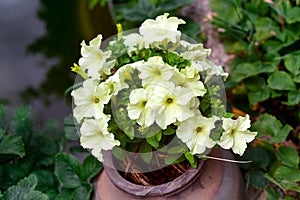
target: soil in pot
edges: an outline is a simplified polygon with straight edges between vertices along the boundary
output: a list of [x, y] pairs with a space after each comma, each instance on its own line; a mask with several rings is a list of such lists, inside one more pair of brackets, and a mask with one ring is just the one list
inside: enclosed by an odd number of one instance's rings
[[[192, 168], [188, 168], [186, 172], [172, 181], [160, 185], [150, 186], [144, 186], [130, 182], [125, 179], [114, 169], [104, 165], [104, 169], [95, 183], [95, 199], [106, 200], [130, 200], [135, 199], [158, 200], [218, 200], [241, 200], [245, 199], [244, 184], [238, 165], [234, 163], [223, 162], [215, 160], [206, 160], [203, 165], [196, 169]], [[212, 156], [233, 159], [232, 155], [229, 151], [225, 151], [221, 149], [215, 149], [209, 154]]]

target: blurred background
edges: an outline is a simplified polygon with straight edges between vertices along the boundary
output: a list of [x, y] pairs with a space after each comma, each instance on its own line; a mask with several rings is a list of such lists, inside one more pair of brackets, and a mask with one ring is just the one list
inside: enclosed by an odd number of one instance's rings
[[[67, 107], [66, 100], [70, 101], [69, 95], [65, 100], [64, 94], [65, 90], [73, 84], [74, 76], [70, 71], [73, 62], [77, 62], [79, 55], [80, 43], [83, 39], [88, 40], [101, 32], [105, 38], [114, 34], [114, 27], [108, 8], [99, 6], [92, 11], [89, 10], [87, 1], [67, 0], [62, 1], [54, 0], [2, 0], [0, 3], [0, 58], [1, 62], [0, 67], [0, 101], [9, 105], [9, 108], [13, 110], [21, 104], [25, 103], [32, 105], [34, 114], [41, 122], [54, 118], [61, 122], [67, 114], [71, 113], [71, 109]], [[105, 23], [104, 27], [98, 23]]]

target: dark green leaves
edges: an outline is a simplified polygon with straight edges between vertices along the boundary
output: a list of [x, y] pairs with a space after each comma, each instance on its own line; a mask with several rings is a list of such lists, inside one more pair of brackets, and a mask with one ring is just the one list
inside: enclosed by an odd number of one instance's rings
[[266, 135], [273, 136], [270, 138], [270, 142], [281, 142], [285, 141], [286, 138], [289, 133], [292, 129], [292, 127], [288, 125], [284, 125], [283, 127], [282, 123], [273, 116], [269, 114], [262, 114], [259, 118], [259, 120], [252, 125], [254, 126], [252, 126], [254, 130], [258, 131], [258, 137]]
[[21, 157], [25, 156], [25, 152], [24, 145], [22, 139], [22, 137], [17, 135], [3, 135], [3, 130], [0, 130], [0, 154], [12, 154], [17, 155]]
[[80, 164], [78, 160], [73, 156], [68, 154], [65, 154], [61, 153], [56, 156], [55, 171], [56, 176], [57, 176], [59, 181], [63, 187], [68, 188], [75, 188], [79, 186], [80, 186], [81, 182], [80, 179], [81, 173], [80, 168]]
[[268, 183], [270, 181], [264, 177], [264, 173], [261, 171], [249, 171], [246, 175], [247, 182], [251, 184], [253, 186], [258, 189], [264, 189]]
[[298, 153], [294, 148], [286, 146], [283, 146], [278, 149], [277, 157], [281, 160], [283, 164], [293, 168], [297, 168], [299, 164], [299, 158]]
[[268, 82], [268, 86], [273, 89], [280, 90], [295, 90], [296, 88], [296, 86], [291, 77], [289, 74], [283, 71], [276, 71], [269, 77]]
[[28, 200], [48, 200], [48, 196], [34, 189], [37, 186], [38, 180], [36, 176], [34, 175], [32, 175], [22, 180], [16, 185], [9, 188], [4, 194], [3, 200], [23, 200], [25, 199]]
[[33, 130], [32, 131], [33, 127], [32, 128], [33, 122], [31, 112], [31, 108], [29, 107], [24, 106], [20, 106], [17, 110], [15, 114], [12, 122], [12, 126], [16, 134], [21, 136], [26, 146], [27, 145], [28, 145], [31, 139]]

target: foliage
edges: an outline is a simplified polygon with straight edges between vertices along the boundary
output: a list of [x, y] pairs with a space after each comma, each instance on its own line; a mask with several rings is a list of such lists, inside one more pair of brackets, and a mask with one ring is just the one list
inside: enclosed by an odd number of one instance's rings
[[[110, 1], [112, 10], [111, 11], [114, 17], [115, 23], [121, 23], [125, 30], [133, 29], [140, 26], [142, 22], [148, 18], [154, 18], [159, 15], [166, 13], [170, 13], [173, 16], [178, 16], [182, 18], [189, 23], [187, 26], [180, 28], [182, 32], [197, 41], [200, 41], [200, 36], [201, 32], [200, 30], [200, 26], [192, 20], [190, 18], [178, 15], [178, 10], [188, 5], [192, 4], [196, 0], [188, 0], [184, 1], [180, 0], [131, 0], [127, 1], [121, 0], [89, 0], [89, 8], [92, 9], [97, 5], [103, 6]], [[147, 12], [144, 11], [147, 10]]]
[[[300, 119], [299, 115], [300, 101], [300, 83], [299, 79], [300, 73], [300, 53], [299, 49], [300, 39], [300, 20], [299, 16], [300, 6], [298, 1], [290, 0], [286, 1], [232, 0], [224, 2], [213, 0], [210, 7], [217, 13], [212, 22], [220, 31], [220, 37], [224, 42], [227, 52], [234, 55], [234, 59], [230, 63], [230, 75], [227, 87], [231, 94], [231, 104], [244, 112], [250, 112], [258, 118], [253, 127], [258, 133], [258, 139], [255, 146], [247, 150], [244, 158], [255, 161], [250, 165], [243, 166], [247, 170], [246, 179], [249, 184], [259, 189], [267, 191], [268, 199], [280, 199], [282, 193], [277, 191], [282, 190], [287, 198], [294, 199], [290, 196], [290, 191], [299, 192], [299, 156], [297, 150], [297, 145], [299, 146], [299, 130]], [[291, 195], [296, 198], [300, 196]]]
[[[138, 160], [138, 164], [157, 167], [160, 169], [164, 166], [186, 160], [194, 167], [197, 167], [198, 158], [204, 158], [212, 147], [221, 147], [225, 149], [232, 149], [234, 153], [242, 155], [250, 142], [254, 139], [258, 132], [249, 132], [250, 122], [249, 115], [236, 117], [235, 119], [229, 119], [234, 116], [227, 113], [222, 101], [223, 82], [229, 74], [224, 72], [221, 66], [217, 66], [206, 58], [211, 52], [200, 43], [188, 43], [178, 30], [178, 25], [186, 23], [177, 17], [168, 17], [168, 12], [153, 19], [146, 19], [140, 27], [138, 33], [123, 32], [119, 26], [117, 36], [109, 41], [104, 41], [108, 46], [100, 49], [102, 42], [102, 35], [100, 34], [86, 44], [84, 40], [81, 44], [81, 57], [71, 70], [81, 76], [79, 88], [74, 88], [71, 94], [73, 97], [75, 106], [73, 110], [74, 117], [80, 126], [80, 141], [82, 146], [101, 161], [105, 160], [101, 151], [113, 150], [113, 154], [123, 162]], [[136, 157], [134, 159], [130, 158], [133, 153]]]
[[31, 112], [31, 108], [27, 106], [20, 106], [17, 110], [12, 119], [11, 124], [8, 124], [10, 120], [7, 115], [5, 106], [0, 105], [0, 199], [8, 200], [12, 199], [17, 200], [29, 199], [34, 200], [38, 199], [42, 200], [55, 199], [89, 199], [91, 194], [92, 186], [90, 183], [91, 179], [101, 170], [101, 164], [94, 157], [88, 156], [81, 165], [75, 156], [64, 153], [68, 138], [63, 132], [59, 130], [58, 125], [56, 121], [49, 121], [41, 131], [33, 119]]

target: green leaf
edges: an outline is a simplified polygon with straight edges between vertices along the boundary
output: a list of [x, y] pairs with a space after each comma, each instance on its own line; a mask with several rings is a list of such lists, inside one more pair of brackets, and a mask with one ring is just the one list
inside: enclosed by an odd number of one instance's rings
[[159, 147], [159, 142], [156, 137], [156, 135], [149, 137], [146, 138], [147, 143], [151, 145], [152, 147], [157, 148]]
[[35, 175], [31, 175], [27, 177], [19, 182], [18, 183], [18, 184], [7, 189], [7, 190], [4, 194], [3, 200], [25, 200], [23, 199], [30, 200], [48, 200], [48, 196], [40, 192], [35, 190], [35, 188], [37, 185], [38, 180], [36, 176]]
[[300, 73], [300, 61], [299, 54], [295, 54], [297, 55], [289, 55], [284, 58], [284, 64], [288, 71], [294, 75], [296, 75]]
[[240, 21], [239, 15], [241, 14], [241, 10], [239, 10], [237, 6], [232, 2], [234, 1], [222, 1], [222, 3], [221, 3], [217, 0], [212, 0], [210, 4], [211, 9], [216, 12], [218, 13], [218, 18], [225, 19], [227, 23], [231, 24], [235, 24]]
[[300, 102], [300, 92], [296, 91], [289, 91], [288, 96], [288, 100], [287, 102], [283, 102], [286, 104], [291, 106], [296, 105]]
[[166, 165], [175, 164], [181, 162], [185, 160], [185, 156], [181, 153], [182, 154], [174, 154], [168, 153], [166, 159], [165, 158], [165, 163]]
[[267, 17], [263, 17], [259, 19], [255, 22], [255, 29], [256, 31], [253, 36], [253, 39], [257, 41], [263, 41], [268, 39], [272, 37], [277, 33], [275, 32], [279, 32], [279, 28], [273, 20]]
[[90, 197], [92, 190], [92, 185], [88, 183], [83, 183], [82, 185], [78, 187], [73, 191], [73, 195], [72, 195], [74, 200], [89, 200], [90, 198]]
[[264, 173], [261, 171], [248, 171], [246, 175], [246, 178], [249, 183], [254, 187], [258, 189], [259, 189], [263, 190], [267, 185], [269, 181], [264, 177]]
[[278, 131], [274, 132], [274, 137], [271, 138], [270, 141], [275, 143], [279, 143], [285, 141], [287, 137], [291, 130], [293, 130], [293, 128], [289, 125], [285, 125], [280, 131], [276, 130]]
[[273, 116], [269, 114], [265, 113], [265, 114], [260, 115], [259, 120], [252, 125], [252, 129], [258, 131], [258, 136], [256, 137], [259, 137], [267, 135], [274, 136], [270, 138], [271, 143], [272, 142], [281, 142], [285, 141], [286, 138], [289, 133], [292, 129], [292, 127], [288, 125], [285, 125], [282, 129], [282, 123]]
[[[120, 160], [124, 160], [126, 155], [126, 152], [122, 149], [119, 147], [114, 147], [112, 150], [112, 152], [113, 156], [114, 156]], [[132, 146], [136, 146], [134, 145], [132, 145], [131, 143], [130, 147]]]
[[36, 176], [36, 177], [38, 181], [38, 185], [37, 183], [36, 189], [40, 191], [45, 193], [51, 189], [57, 189], [59, 184], [57, 179], [55, 175], [52, 171], [44, 170], [37, 170], [31, 173], [31, 174]]
[[21, 157], [23, 157], [25, 156], [25, 152], [24, 145], [22, 139], [22, 137], [18, 135], [5, 135], [1, 138], [0, 139], [0, 154], [12, 154], [17, 155]]
[[70, 140], [74, 140], [75, 141], [79, 139], [79, 135], [77, 129], [78, 131], [78, 126], [77, 128], [74, 122], [74, 119], [72, 115], [68, 115], [68, 116], [64, 118], [64, 130], [66, 138]]
[[268, 90], [259, 90], [255, 91], [250, 91], [248, 95], [249, 101], [251, 105], [253, 105], [258, 102], [262, 102], [266, 100], [270, 97], [270, 91]]
[[270, 77], [268, 79], [268, 86], [273, 89], [280, 90], [296, 90], [296, 86], [291, 77], [289, 74], [283, 71], [277, 71], [270, 75]]
[[290, 167], [297, 169], [299, 164], [299, 158], [298, 153], [294, 148], [287, 146], [281, 146], [278, 150], [278, 151], [276, 155], [278, 159], [282, 161], [282, 163]]
[[161, 3], [159, 5], [161, 10], [165, 11], [169, 11], [177, 9], [182, 7], [188, 5], [192, 4], [195, 0], [184, 0], [186, 1], [178, 0], [163, 0], [165, 1], [161, 1]]
[[[274, 154], [265, 148], [260, 146], [255, 147], [249, 146], [246, 150], [243, 156], [242, 155], [243, 160], [248, 160], [253, 162], [245, 164], [239, 165], [242, 167], [240, 168], [249, 169], [265, 169], [273, 162], [274, 158]], [[259, 155], [261, 156], [256, 156]]]
[[171, 135], [175, 133], [175, 131], [172, 127], [168, 126], [166, 130], [163, 131], [163, 135]]
[[5, 106], [2, 104], [0, 104], [0, 129], [7, 130], [7, 124], [5, 115], [6, 111], [6, 106]]
[[[122, 13], [125, 20], [132, 21], [142, 21], [148, 18], [153, 18], [156, 14], [157, 10], [156, 10], [155, 6], [152, 1], [146, 0], [138, 0], [138, 1], [133, 8], [125, 10], [124, 11], [123, 13]], [[144, 11], [147, 10], [147, 12]]]
[[144, 142], [140, 145], [139, 151], [140, 149], [140, 154], [145, 162], [150, 163], [150, 162], [152, 159], [153, 154], [152, 153], [152, 148], [148, 143]]
[[243, 81], [245, 85], [245, 87], [247, 87], [250, 91], [265, 90], [267, 86], [266, 83], [265, 79], [263, 77], [259, 76], [254, 76], [256, 77], [251, 77], [246, 79]]
[[46, 155], [53, 156], [58, 152], [58, 148], [56, 143], [54, 139], [53, 139], [47, 135], [43, 134], [45, 135], [41, 135], [34, 140], [39, 148], [40, 152], [44, 153]]
[[255, 62], [257, 63], [242, 63], [232, 67], [231, 72], [230, 78], [235, 81], [238, 82], [246, 78], [257, 75], [261, 73], [270, 73], [276, 70], [276, 66], [274, 65], [264, 65], [264, 64], [260, 62]]
[[55, 162], [55, 173], [59, 181], [63, 187], [68, 188], [75, 188], [81, 185], [80, 176], [81, 178], [81, 173], [80, 164], [76, 157], [72, 155], [64, 153], [60, 153], [56, 155]]
[[72, 190], [66, 188], [62, 188], [62, 189], [58, 195], [56, 196], [55, 200], [73, 200]]
[[86, 157], [81, 167], [81, 175], [82, 173], [81, 180], [84, 181], [88, 181], [95, 176], [101, 171], [102, 167], [102, 163], [97, 160], [94, 156], [90, 155]]
[[300, 22], [300, 17], [299, 15], [300, 11], [300, 7], [292, 7], [294, 8], [290, 8], [286, 14], [287, 16], [286, 21], [290, 24], [298, 22]]
[[188, 151], [187, 150], [184, 154], [185, 158], [188, 160], [192, 167], [196, 168], [197, 166], [197, 161], [193, 155]]
[[278, 190], [274, 188], [270, 187], [268, 187], [266, 191], [267, 191], [267, 195], [266, 200], [279, 200], [281, 196]]
[[31, 139], [33, 130], [33, 123], [32, 119], [31, 108], [26, 106], [20, 106], [17, 110], [13, 118], [12, 125], [12, 127], [15, 133], [23, 138], [23, 143], [24, 141], [25, 145], [28, 145]]
[[296, 182], [300, 181], [300, 170], [292, 168], [285, 166], [281, 166], [279, 167], [278, 167], [274, 174], [274, 177], [276, 177], [276, 179], [289, 181], [292, 182]]

